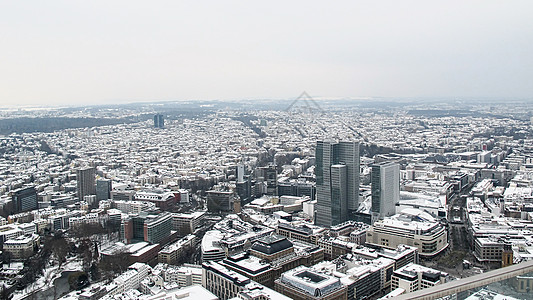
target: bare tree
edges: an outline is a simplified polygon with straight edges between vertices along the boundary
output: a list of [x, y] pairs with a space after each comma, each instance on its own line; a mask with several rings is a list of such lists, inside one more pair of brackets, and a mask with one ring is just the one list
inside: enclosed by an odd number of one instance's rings
[[62, 236], [55, 236], [48, 239], [45, 242], [46, 247], [49, 249], [53, 257], [57, 260], [59, 267], [60, 269], [62, 265], [66, 260], [67, 255], [70, 249], [70, 246], [66, 239]]
[[86, 239], [81, 241], [80, 240], [80, 244], [77, 250], [78, 255], [81, 257], [82, 260], [83, 270], [88, 273], [93, 262], [93, 254], [91, 250], [92, 248], [92, 244], [90, 240]]
[[113, 255], [104, 256], [101, 260], [98, 265], [100, 273], [103, 277], [105, 279], [109, 281], [117, 275], [122, 273], [127, 270], [128, 266], [131, 264], [130, 260], [129, 253], [125, 252], [124, 250]]
[[107, 232], [107, 231], [101, 224], [97, 223], [80, 223], [82, 224], [77, 224], [70, 229], [70, 231], [74, 237], [78, 238], [78, 239], [91, 237], [92, 236], [96, 234], [103, 234]]

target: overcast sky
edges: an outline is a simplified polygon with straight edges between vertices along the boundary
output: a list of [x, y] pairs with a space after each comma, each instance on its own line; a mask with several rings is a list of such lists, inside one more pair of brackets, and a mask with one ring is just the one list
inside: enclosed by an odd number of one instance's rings
[[303, 90], [316, 97], [502, 97], [533, 98], [533, 0], [517, 1], [397, 1], [230, 1], [226, 0], [206, 1], [72, 1], [0, 1], [0, 105], [32, 105], [95, 104], [158, 100], [296, 98]]

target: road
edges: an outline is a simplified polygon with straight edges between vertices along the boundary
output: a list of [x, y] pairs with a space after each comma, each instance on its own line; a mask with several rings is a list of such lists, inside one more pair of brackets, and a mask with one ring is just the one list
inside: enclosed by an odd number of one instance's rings
[[454, 194], [449, 197], [448, 204], [448, 238], [449, 246], [445, 253], [437, 257], [431, 261], [424, 262], [424, 265], [446, 272], [453, 276], [461, 278], [471, 276], [478, 273], [480, 269], [463, 269], [463, 259], [473, 263], [475, 260], [473, 252], [470, 248], [470, 244], [467, 237], [466, 212], [466, 198], [470, 191], [473, 185], [469, 185], [460, 193]]

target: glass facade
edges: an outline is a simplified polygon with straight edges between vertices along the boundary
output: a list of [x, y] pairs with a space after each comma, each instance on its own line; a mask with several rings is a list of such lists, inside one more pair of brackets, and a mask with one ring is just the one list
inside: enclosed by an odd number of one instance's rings
[[328, 227], [350, 220], [358, 206], [359, 194], [359, 142], [334, 142], [318, 141], [315, 154], [316, 158], [315, 168], [316, 180], [317, 202], [315, 224]]

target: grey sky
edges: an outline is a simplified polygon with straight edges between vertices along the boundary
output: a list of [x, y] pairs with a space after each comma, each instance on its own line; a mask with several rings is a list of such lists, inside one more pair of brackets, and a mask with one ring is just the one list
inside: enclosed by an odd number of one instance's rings
[[9, 1], [0, 1], [0, 105], [91, 104], [157, 100], [276, 98], [294, 98], [304, 90], [318, 97], [510, 97], [533, 98], [533, 1], [230, 1]]

